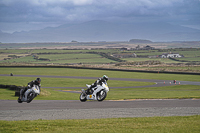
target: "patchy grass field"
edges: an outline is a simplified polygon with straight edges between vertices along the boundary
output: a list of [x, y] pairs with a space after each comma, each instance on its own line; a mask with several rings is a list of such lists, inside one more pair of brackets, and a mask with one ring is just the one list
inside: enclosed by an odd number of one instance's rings
[[[17, 133], [30, 132], [45, 133], [58, 132], [62, 133], [71, 132], [104, 132], [109, 133], [113, 132], [122, 133], [126, 132], [127, 133], [167, 133], [171, 132], [182, 133], [199, 133], [200, 129], [200, 118], [199, 114], [194, 116], [157, 117], [135, 118], [125, 118], [81, 120], [45, 120], [23, 121], [4, 121], [0, 120], [0, 132], [4, 133]], [[41, 63], [43, 64], [56, 63], [63, 64], [67, 63], [98, 64], [107, 64], [115, 61], [105, 58], [103, 58], [98, 55], [87, 55], [86, 52], [103, 52], [111, 55], [115, 53], [135, 53], [138, 55], [149, 55], [153, 56], [169, 52], [179, 53], [186, 57], [181, 60], [194, 61], [199, 61], [200, 52], [198, 47], [197, 49], [174, 49], [154, 50], [148, 51], [144, 50], [136, 51], [121, 51], [114, 49], [109, 49], [105, 50], [100, 49], [94, 50], [74, 50], [42, 49], [26, 49], [22, 50], [8, 49], [0, 49], [0, 60], [3, 60], [12, 54], [17, 56], [22, 54], [31, 55], [29, 56], [4, 61], [0, 61], [0, 65], [9, 65], [17, 63], [22, 64], [30, 63], [35, 64]], [[40, 75], [71, 76], [94, 77], [100, 77], [105, 74], [113, 78], [125, 78], [148, 79], [175, 80], [192, 81], [200, 81], [200, 75], [188, 75], [168, 74], [127, 72], [111, 71], [89, 70], [79, 69], [57, 68], [40, 68], [28, 67], [26, 68], [0, 68], [0, 74], [8, 74], [12, 73], [15, 75]], [[175, 85], [177, 86], [164, 87], [142, 88], [130, 88], [110, 89], [106, 100], [131, 99], [142, 98], [200, 98], [199, 86], [185, 85]], [[85, 87], [86, 82], [89, 84], [94, 82], [94, 80], [86, 79], [73, 79], [51, 78], [42, 78], [42, 87]], [[42, 88], [41, 94], [33, 100], [79, 100], [79, 93], [70, 93], [58, 91], [63, 89], [49, 88]], [[0, 76], [0, 84], [13, 84], [22, 86], [26, 86], [28, 82], [36, 78], [26, 77], [15, 77], [7, 76], [9, 77]], [[157, 65], [159, 66], [153, 66], [152, 69], [163, 70], [171, 69], [173, 71], [179, 71], [179, 69], [183, 69], [183, 71], [193, 71], [193, 69], [199, 72], [199, 66], [187, 65], [189, 66], [169, 66], [165, 67]], [[108, 84], [110, 87], [121, 86], [140, 86], [152, 84], [152, 83], [139, 82], [117, 81], [108, 80]], [[131, 61], [137, 61], [158, 60], [165, 64], [180, 64], [180, 61], [174, 61], [167, 59], [134, 58], [125, 58], [122, 60]], [[0, 99], [7, 100], [18, 100], [14, 95], [14, 91], [0, 88]], [[33, 58], [32, 54], [37, 54], [41, 53], [51, 53], [48, 55], [38, 55], [42, 58], [47, 58], [52, 61], [41, 61]], [[178, 45], [171, 44], [173, 45], [166, 44], [165, 47], [173, 47]], [[140, 66], [138, 67], [143, 67], [148, 70], [152, 68], [145, 66]], [[21, 46], [12, 44], [17, 48]], [[58, 53], [62, 55], [54, 55], [54, 53]], [[27, 45], [22, 44], [23, 48]], [[80, 89], [72, 89], [76, 91]], [[131, 66], [137, 68], [137, 66]]]
[[125, 78], [144, 79], [150, 79], [169, 80], [173, 80], [175, 79], [181, 81], [195, 81], [199, 82], [200, 80], [200, 76], [198, 75], [180, 74], [172, 74], [154, 73], [149, 73], [131, 72], [116, 71], [100, 70], [82, 69], [64, 68], [48, 68], [50, 67], [42, 68], [31, 67], [13, 68], [14, 67], [9, 68], [4, 67], [0, 67], [0, 74], [7, 74], [9, 75], [11, 73], [18, 75], [52, 75], [59, 76], [73, 76], [92, 77], [100, 77], [105, 74], [109, 76], [107, 77], [118, 78]]
[[[4, 133], [21, 133], [26, 132], [49, 133], [58, 132], [62, 133], [69, 132], [86, 132], [96, 132], [94, 133], [103, 132], [110, 133], [114, 132], [121, 133], [127, 132], [125, 133], [147, 133], [151, 132], [156, 133], [160, 133], [175, 132], [186, 133], [190, 132], [194, 133], [198, 133], [200, 129], [199, 122], [200, 124], [200, 118], [199, 114], [194, 116], [185, 116], [163, 117], [155, 117], [133, 118], [120, 118], [98, 119], [74, 120], [54, 120], [12, 121], [6, 121], [0, 120], [0, 131]], [[13, 74], [24, 75], [44, 75], [67, 76], [100, 77], [104, 74], [106, 74], [110, 77], [130, 78], [153, 79], [167, 79], [165, 80], [173, 79], [199, 81], [199, 76], [193, 75], [162, 74], [143, 73], [127, 72], [110, 71], [90, 70], [78, 69], [56, 68], [0, 68], [0, 74], [10, 74], [11, 71]], [[200, 98], [199, 86], [183, 85], [178, 85], [174, 86], [166, 87], [142, 88], [131, 88], [111, 89], [106, 99], [107, 100], [132, 99], [149, 98]], [[46, 86], [47, 87], [57, 86], [60, 87], [84, 87], [86, 83], [93, 83], [95, 80], [87, 79], [76, 79], [54, 78], [42, 78], [42, 87]], [[63, 89], [49, 88], [42, 88], [41, 95], [37, 96], [34, 100], [79, 100], [79, 93], [72, 93], [57, 91]], [[35, 78], [30, 77], [0, 76], [0, 84], [8, 84], [25, 85], [29, 82]], [[153, 83], [138, 82], [122, 81], [118, 82], [118, 81], [109, 80], [108, 85], [113, 87], [118, 86], [140, 86], [152, 84]], [[14, 96], [14, 91], [9, 90], [0, 88], [0, 99], [7, 100], [17, 100], [17, 97]], [[81, 91], [78, 89], [72, 89], [76, 91]]]
[[[112, 63], [116, 63], [116, 61], [106, 57], [102, 57], [99, 53], [102, 52], [107, 54], [111, 56], [114, 54], [129, 54], [134, 53], [139, 56], [145, 56], [142, 58], [129, 58], [131, 57], [121, 58], [121, 59], [128, 62], [141, 61], [150, 61], [154, 60], [159, 61], [165, 64], [169, 64], [174, 63], [174, 64], [187, 63], [194, 61], [199, 63], [200, 61], [200, 49], [196, 48], [197, 49], [188, 49], [190, 48], [182, 49], [166, 49], [146, 50], [140, 50], [124, 51], [119, 50], [121, 49], [116, 49], [112, 48], [114, 49], [94, 49], [90, 50], [86, 49], [78, 50], [73, 50], [53, 49], [31, 49], [25, 50], [19, 49], [13, 50], [15, 49], [8, 49], [4, 50], [0, 49], [0, 53], [1, 57], [0, 60], [2, 60], [11, 54], [17, 56], [21, 54], [29, 54], [28, 58], [24, 57], [13, 59], [8, 60], [0, 61], [0, 63], [31, 63], [40, 63], [44, 64], [55, 63], [64, 64], [69, 63], [96, 64]], [[171, 53], [169, 52], [175, 53], [179, 53], [179, 54], [184, 56], [184, 58], [175, 58], [181, 61], [176, 61], [168, 59], [158, 58], [149, 58], [149, 56], [155, 56], [160, 57], [158, 56], [164, 53]], [[39, 56], [37, 57], [42, 58], [49, 59], [50, 61], [33, 60], [33, 54]]]
[[[161, 74], [130, 72], [111, 71], [95, 70], [81, 69], [59, 68], [0, 68], [0, 74], [8, 74], [8, 75], [12, 72], [14, 76], [0, 76], [0, 84], [9, 85], [26, 86], [28, 82], [33, 80], [37, 77], [15, 77], [15, 73], [17, 75], [39, 75], [62, 76], [69, 76], [92, 77], [96, 77], [96, 78], [100, 77], [104, 74], [108, 75], [111, 78], [123, 78], [146, 79], [154, 79], [171, 80], [175, 79], [181, 81], [179, 80], [192, 81], [200, 81], [200, 76], [196, 75]], [[152, 85], [156, 83], [144, 82], [122, 81], [108, 80], [109, 87], [125, 87], [118, 89], [111, 89], [107, 96], [106, 100], [133, 99], [142, 99], [149, 98], [153, 99], [164, 98], [200, 98], [199, 86], [191, 85], [179, 85], [162, 87], [140, 88], [131, 88], [133, 86], [141, 86]], [[79, 93], [74, 93], [62, 92], [58, 90], [67, 90], [80, 91], [81, 88], [86, 89], [85, 84], [92, 84], [95, 80], [91, 79], [87, 79], [63, 78], [51, 78], [43, 77], [41, 83], [43, 87], [55, 87], [53, 88], [42, 88], [42, 94], [35, 99], [38, 100], [79, 100]], [[15, 100], [14, 92], [7, 89], [1, 89], [0, 95], [0, 99], [6, 99]], [[80, 89], [76, 89], [56, 88], [57, 87], [80, 87]], [[124, 88], [126, 87], [131, 87], [129, 88]]]
[[20, 133], [24, 132], [29, 133], [27, 132], [48, 133], [52, 133], [56, 132], [63, 133], [69, 132], [74, 133], [82, 132], [83, 133], [93, 132], [98, 133], [103, 133], [101, 132], [110, 133], [116, 132], [119, 133], [151, 133], [199, 133], [200, 129], [199, 122], [200, 124], [200, 115], [195, 115], [193, 116], [186, 116], [164, 117], [157, 117], [135, 118], [117, 118], [101, 119], [97, 119], [75, 120], [49, 120], [17, 121], [0, 121], [0, 131], [4, 133]]

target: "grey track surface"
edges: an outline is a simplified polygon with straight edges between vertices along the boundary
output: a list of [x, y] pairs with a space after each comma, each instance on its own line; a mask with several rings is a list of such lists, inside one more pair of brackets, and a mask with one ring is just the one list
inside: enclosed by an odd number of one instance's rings
[[[176, 99], [158, 99], [150, 100], [146, 100], [118, 101], [102, 101], [104, 102], [92, 101], [82, 102], [74, 100], [34, 100], [30, 103], [20, 103], [22, 104], [17, 103], [17, 100], [0, 100], [0, 120], [30, 120], [45, 119], [49, 120], [58, 119], [85, 119], [108, 118], [131, 117], [141, 117], [164, 116], [181, 116], [196, 115], [200, 115], [200, 99], [184, 99], [180, 100]], [[147, 86], [141, 86], [144, 87], [155, 87], [173, 85], [175, 84], [169, 84], [170, 81], [159, 80], [145, 79], [110, 78], [110, 80], [132, 81], [149, 82], [155, 82], [155, 85]], [[13, 75], [20, 77], [36, 77], [59, 78], [76, 78], [93, 79], [97, 79], [97, 77], [84, 77], [62, 76], [55, 76], [33, 75]], [[200, 82], [178, 81], [176, 83], [195, 85], [200, 85]], [[0, 76], [10, 76], [1, 74], [0, 74]], [[66, 88], [74, 88], [72, 87], [63, 87]], [[140, 88], [135, 86], [133, 88]], [[57, 88], [56, 86], [51, 88]], [[126, 88], [125, 86], [121, 88]]]
[[122, 101], [105, 101], [101, 102], [93, 101], [81, 102], [77, 100], [72, 101], [66, 100], [34, 100], [30, 103], [24, 103], [18, 104], [16, 100], [0, 100], [0, 120], [31, 120], [44, 119], [48, 120], [59, 119], [85, 119], [108, 118], [132, 117], [142, 117], [165, 116], [181, 116], [196, 115], [200, 115], [200, 100], [194, 100], [190, 99], [180, 100], [173, 99], [169, 100], [164, 100], [157, 99], [153, 100], [144, 100]]

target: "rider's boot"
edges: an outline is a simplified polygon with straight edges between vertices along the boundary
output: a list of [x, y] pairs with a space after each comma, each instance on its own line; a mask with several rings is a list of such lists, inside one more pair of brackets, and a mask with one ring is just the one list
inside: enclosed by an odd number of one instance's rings
[[86, 92], [88, 94], [92, 94], [93, 92], [91, 87], [87, 89]]
[[22, 99], [24, 89], [22, 89], [21, 88], [20, 93], [19, 99]]
[[90, 88], [89, 88], [84, 92], [88, 95], [90, 91]]
[[93, 92], [92, 88], [90, 88], [89, 93], [92, 94]]
[[23, 96], [25, 91], [28, 89], [25, 88], [23, 89], [21, 89], [20, 92], [20, 97], [18, 98], [22, 99]]
[[91, 94], [93, 93], [93, 89], [91, 89], [97, 86], [94, 84], [93, 83], [90, 87], [90, 88], [87, 89], [87, 91], [90, 95]]

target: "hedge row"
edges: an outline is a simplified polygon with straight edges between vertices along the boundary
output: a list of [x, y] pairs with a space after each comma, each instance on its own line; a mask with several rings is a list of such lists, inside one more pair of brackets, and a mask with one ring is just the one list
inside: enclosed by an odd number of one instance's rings
[[13, 85], [4, 85], [0, 84], [0, 88], [9, 88], [10, 90], [14, 90], [15, 92], [15, 96], [19, 96], [20, 90], [26, 88], [24, 87]]

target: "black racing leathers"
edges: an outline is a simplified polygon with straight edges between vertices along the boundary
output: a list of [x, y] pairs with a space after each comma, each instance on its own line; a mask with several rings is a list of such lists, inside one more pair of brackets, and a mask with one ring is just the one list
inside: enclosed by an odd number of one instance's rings
[[34, 80], [28, 83], [28, 87], [32, 88], [34, 85], [40, 86], [39, 87], [40, 89], [41, 86], [42, 85], [35, 80]]
[[106, 80], [102, 78], [100, 78], [96, 80], [90, 87], [91, 88], [88, 88], [87, 92], [91, 93], [89, 94], [93, 93], [92, 90], [92, 88], [96, 87], [98, 85], [102, 85], [103, 82], [107, 83], [106, 82]]
[[21, 99], [23, 95], [26, 91], [27, 89], [31, 88], [35, 85], [39, 86], [40, 89], [41, 86], [42, 85], [35, 80], [34, 80], [30, 82], [29, 82], [27, 87], [26, 87], [23, 89], [21, 89], [20, 94], [20, 99]]

